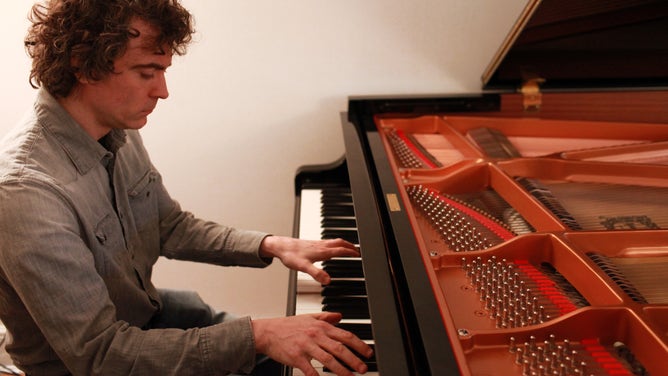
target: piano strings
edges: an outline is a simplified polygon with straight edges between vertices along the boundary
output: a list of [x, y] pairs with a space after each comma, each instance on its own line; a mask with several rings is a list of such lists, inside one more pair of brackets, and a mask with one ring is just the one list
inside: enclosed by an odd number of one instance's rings
[[557, 210], [553, 211], [569, 228], [576, 230], [631, 230], [668, 228], [668, 212], [666, 212], [664, 203], [668, 201], [668, 188], [647, 186], [600, 183], [596, 182], [584, 182], [550, 181], [543, 184], [554, 197], [554, 202], [563, 207], [563, 211]]
[[534, 232], [535, 230], [516, 209], [509, 205], [497, 192], [490, 188], [477, 191], [453, 194], [449, 195], [468, 206], [473, 207], [477, 212], [485, 213], [499, 221], [509, 228], [515, 235], [519, 235]]
[[447, 166], [465, 159], [464, 154], [452, 144], [445, 135], [438, 133], [419, 133], [407, 132], [401, 129], [389, 128], [384, 132], [388, 141], [393, 154], [397, 161], [399, 168], [408, 169], [435, 169]]
[[401, 130], [395, 130], [393, 129], [387, 132], [388, 139], [399, 162], [401, 168], [410, 168], [414, 169], [427, 168], [436, 168], [444, 166], [431, 154], [411, 135], [407, 135]]
[[[554, 181], [544, 181], [534, 178], [516, 177], [516, 181], [557, 217], [570, 230], [606, 230], [659, 229], [668, 227], [668, 217], [662, 204], [668, 201], [668, 188], [658, 187], [588, 182]], [[489, 128], [478, 128], [468, 131], [467, 136], [490, 157], [504, 159], [522, 157], [522, 155], [511, 141], [500, 130]]]
[[503, 159], [513, 158], [522, 156], [521, 154], [505, 135], [499, 130], [492, 128], [481, 127], [469, 130], [467, 133], [467, 137], [471, 140], [489, 157]]
[[561, 203], [548, 188], [538, 180], [520, 177], [515, 180], [545, 207], [557, 217], [558, 217], [563, 224], [572, 230], [581, 230], [582, 228], [575, 218], [563, 207]]
[[598, 253], [588, 253], [589, 258], [625, 292], [629, 298], [638, 303], [643, 304], [668, 304], [668, 259], [665, 257], [611, 257]]

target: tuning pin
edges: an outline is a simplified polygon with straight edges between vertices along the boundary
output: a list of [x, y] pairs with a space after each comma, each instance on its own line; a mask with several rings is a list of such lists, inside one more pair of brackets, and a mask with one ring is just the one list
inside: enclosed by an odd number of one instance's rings
[[516, 343], [515, 337], [511, 336], [509, 339], [509, 351], [510, 353], [514, 353], [516, 350], [516, 346], [515, 341]]
[[523, 353], [524, 355], [524, 348], [518, 346], [515, 352], [515, 363], [519, 365], [522, 365], [524, 360]]

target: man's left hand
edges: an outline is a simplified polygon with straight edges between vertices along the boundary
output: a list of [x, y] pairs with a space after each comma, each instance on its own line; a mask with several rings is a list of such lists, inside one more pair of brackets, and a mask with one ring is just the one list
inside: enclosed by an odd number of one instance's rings
[[260, 255], [264, 257], [278, 257], [286, 267], [309, 274], [317, 281], [324, 285], [329, 284], [330, 280], [330, 276], [323, 270], [315, 266], [313, 262], [326, 260], [333, 257], [360, 256], [359, 250], [351, 243], [342, 239], [312, 240], [306, 240], [280, 236], [268, 236], [263, 241], [260, 248]]

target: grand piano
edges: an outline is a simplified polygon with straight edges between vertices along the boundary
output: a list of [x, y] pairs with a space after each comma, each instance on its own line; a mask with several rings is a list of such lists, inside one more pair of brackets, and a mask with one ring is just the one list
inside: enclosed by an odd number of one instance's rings
[[347, 113], [341, 114], [345, 156], [329, 165], [304, 167], [297, 172], [294, 235], [306, 238], [343, 237], [359, 244], [362, 258], [330, 260], [321, 265], [334, 276], [331, 286], [320, 286], [297, 272], [290, 275], [288, 315], [320, 310], [342, 311], [342, 326], [374, 344], [376, 353], [369, 365], [374, 374], [386, 375], [668, 375], [668, 93], [668, 2], [661, 0], [591, 1], [531, 0], [483, 76], [483, 93], [474, 96], [350, 97]]

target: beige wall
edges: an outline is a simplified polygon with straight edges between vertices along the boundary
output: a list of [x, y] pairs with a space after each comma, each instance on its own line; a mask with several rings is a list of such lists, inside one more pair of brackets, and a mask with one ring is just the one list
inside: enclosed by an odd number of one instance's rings
[[[168, 72], [171, 97], [159, 105], [143, 132], [145, 141], [173, 196], [197, 215], [231, 225], [289, 235], [292, 229], [295, 170], [301, 165], [331, 162], [344, 154], [338, 114], [345, 109], [348, 95], [461, 93], [480, 91], [479, 77], [527, 0], [334, 0], [182, 0], [196, 17], [198, 34], [187, 56], [177, 57]], [[216, 307], [254, 316], [283, 315], [287, 292], [287, 270], [277, 263], [264, 270], [225, 268], [161, 260], [154, 275], [158, 286], [195, 289]], [[32, 102], [34, 91], [27, 85], [28, 61], [21, 45], [31, 0], [14, 0], [3, 3], [0, 20], [3, 54], [0, 64], [3, 85], [0, 106], [0, 135], [4, 134]]]

